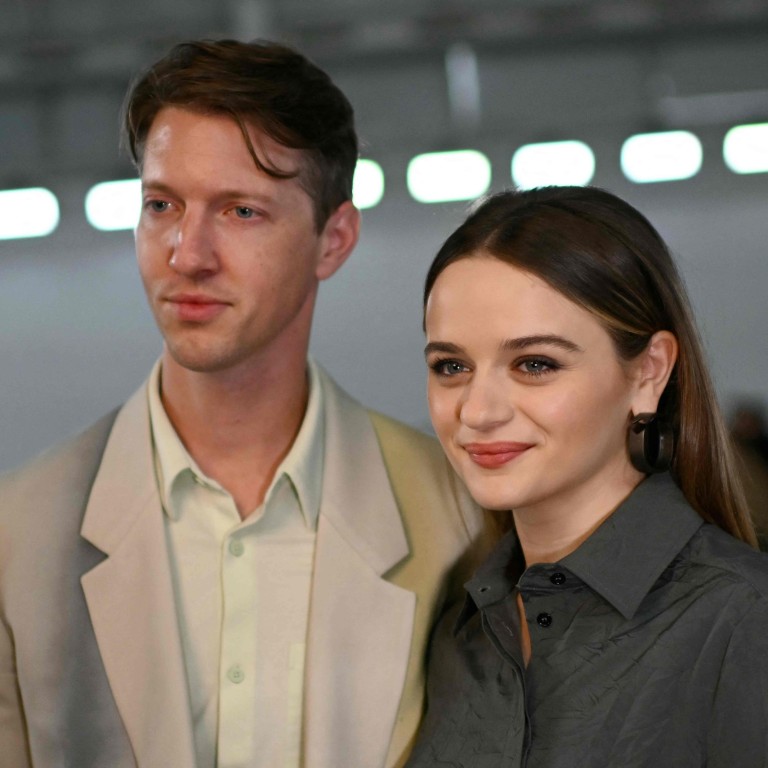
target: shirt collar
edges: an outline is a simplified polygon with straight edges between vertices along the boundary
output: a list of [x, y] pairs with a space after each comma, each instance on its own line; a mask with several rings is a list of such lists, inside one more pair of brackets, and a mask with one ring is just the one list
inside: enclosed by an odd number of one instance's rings
[[561, 561], [563, 566], [580, 578], [616, 608], [627, 619], [631, 618], [662, 573], [705, 521], [693, 510], [670, 475], [666, 473], [648, 476], [601, 526], [576, 550]]
[[[289, 451], [277, 469], [264, 498], [265, 506], [269, 503], [279, 483], [286, 477], [297, 497], [307, 528], [316, 528], [321, 499], [324, 456], [324, 398], [317, 371], [317, 367], [313, 360], [309, 360], [307, 365], [309, 392], [306, 412], [298, 433]], [[163, 508], [171, 519], [177, 519], [179, 511], [173, 508], [171, 491], [179, 476], [186, 472], [211, 487], [224, 491], [215, 480], [206, 476], [186, 449], [170, 421], [160, 398], [161, 364], [159, 360], [153, 368], [148, 381], [147, 393], [158, 487]]]
[[306, 524], [309, 528], [316, 528], [322, 494], [322, 485], [324, 462], [324, 444], [325, 402], [316, 364], [310, 359], [307, 365], [309, 393], [306, 412], [297, 436], [290, 450], [277, 470], [265, 497], [265, 503], [269, 502], [279, 479], [284, 475], [290, 480], [297, 495]]
[[147, 386], [147, 393], [153, 448], [153, 456], [158, 488], [163, 509], [172, 520], [177, 520], [179, 512], [172, 503], [172, 487], [179, 477], [186, 472], [214, 487], [219, 487], [212, 479], [207, 478], [186, 449], [171, 423], [163, 406], [160, 394], [161, 363], [158, 359], [151, 371]]
[[[552, 569], [563, 568], [570, 571], [610, 603], [627, 619], [632, 617], [645, 597], [666, 568], [704, 522], [690, 506], [679, 488], [667, 473], [647, 477], [616, 510], [580, 547], [557, 563], [546, 567]], [[465, 586], [477, 608], [482, 608], [506, 597], [516, 585], [524, 566], [522, 552], [516, 534], [512, 529], [499, 543], [473, 577]]]

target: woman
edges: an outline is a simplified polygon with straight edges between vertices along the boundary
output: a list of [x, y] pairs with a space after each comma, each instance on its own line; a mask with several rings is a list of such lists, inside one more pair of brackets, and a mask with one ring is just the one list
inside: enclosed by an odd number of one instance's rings
[[483, 203], [443, 245], [427, 276], [425, 295], [429, 405], [435, 429], [447, 455], [478, 503], [492, 510], [506, 510], [512, 528], [466, 586], [467, 600], [443, 617], [432, 643], [427, 716], [408, 767], [457, 766], [464, 768], [688, 768], [752, 768], [768, 764], [768, 561], [753, 549], [756, 540], [731, 466], [730, 449], [683, 286], [663, 240], [640, 213], [613, 195], [595, 188], [547, 188], [499, 194]]

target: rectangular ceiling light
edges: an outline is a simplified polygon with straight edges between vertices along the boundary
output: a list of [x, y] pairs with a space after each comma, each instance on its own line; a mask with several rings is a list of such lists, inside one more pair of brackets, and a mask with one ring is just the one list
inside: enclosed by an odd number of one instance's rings
[[768, 123], [735, 126], [730, 129], [724, 138], [723, 149], [724, 160], [728, 168], [734, 172], [740, 174], [761, 173], [768, 172]]
[[47, 236], [57, 228], [60, 218], [60, 210], [57, 198], [49, 189], [39, 188], [0, 190], [0, 239], [21, 239]]
[[412, 197], [420, 203], [436, 203], [463, 200], [472, 200], [486, 193], [491, 184], [491, 165], [489, 160], [483, 153], [473, 150], [459, 150], [455, 151], [422, 154], [412, 158], [407, 169], [407, 186]]
[[590, 183], [595, 174], [595, 156], [590, 147], [581, 141], [570, 140], [523, 145], [514, 153], [511, 164], [512, 179], [517, 187], [527, 189], [543, 186], [582, 186]]
[[637, 183], [649, 183], [688, 179], [696, 175], [701, 168], [703, 155], [701, 143], [694, 134], [683, 130], [633, 135], [627, 139], [622, 146], [620, 163], [623, 173], [631, 181]]
[[353, 182], [353, 203], [359, 210], [375, 207], [383, 198], [385, 187], [385, 180], [383, 170], [377, 162], [369, 159], [358, 159], [356, 166]]
[[92, 187], [88, 192], [85, 199], [85, 212], [87, 220], [94, 228], [103, 231], [132, 230], [137, 226], [141, 210], [141, 182], [138, 178], [100, 183]]

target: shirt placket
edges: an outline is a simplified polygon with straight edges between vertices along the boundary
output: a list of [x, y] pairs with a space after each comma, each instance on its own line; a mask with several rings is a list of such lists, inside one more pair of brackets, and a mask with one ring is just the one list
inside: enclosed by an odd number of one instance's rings
[[534, 566], [523, 574], [518, 585], [522, 597], [532, 645], [532, 651], [534, 655], [536, 641], [547, 643], [561, 631], [567, 610], [563, 598], [570, 586], [568, 573], [562, 568], [555, 566]]
[[[530, 754], [531, 743], [536, 730], [537, 703], [546, 692], [546, 682], [549, 678], [550, 656], [560, 647], [564, 632], [572, 623], [572, 606], [569, 606], [568, 594], [579, 581], [563, 568], [555, 564], [532, 566], [522, 575], [518, 583], [531, 642], [531, 654], [525, 677], [525, 692], [526, 714], [528, 725], [522, 767], [527, 766]], [[539, 674], [540, 669], [544, 671], [543, 679]]]
[[256, 672], [252, 664], [255, 655], [251, 646], [256, 636], [255, 618], [257, 601], [254, 558], [255, 548], [249, 528], [237, 527], [223, 539], [221, 557], [222, 609], [219, 686], [218, 768], [246, 768], [252, 753], [252, 723], [246, 713], [252, 712], [255, 696]]

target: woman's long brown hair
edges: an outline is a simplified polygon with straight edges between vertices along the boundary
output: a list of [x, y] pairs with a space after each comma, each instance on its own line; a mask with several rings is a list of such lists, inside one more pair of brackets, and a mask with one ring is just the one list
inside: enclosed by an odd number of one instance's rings
[[531, 190], [503, 192], [486, 199], [445, 242], [430, 267], [425, 284], [425, 304], [438, 275], [452, 262], [480, 255], [490, 256], [535, 274], [571, 300], [595, 314], [612, 337], [619, 357], [628, 362], [645, 350], [654, 332], [668, 330], [678, 339], [679, 356], [658, 408], [658, 414], [672, 425], [676, 444], [671, 473], [690, 504], [707, 521], [755, 547], [756, 538], [734, 463], [730, 440], [722, 417], [685, 287], [666, 244], [648, 220], [632, 206], [606, 191], [592, 187], [549, 187]]

